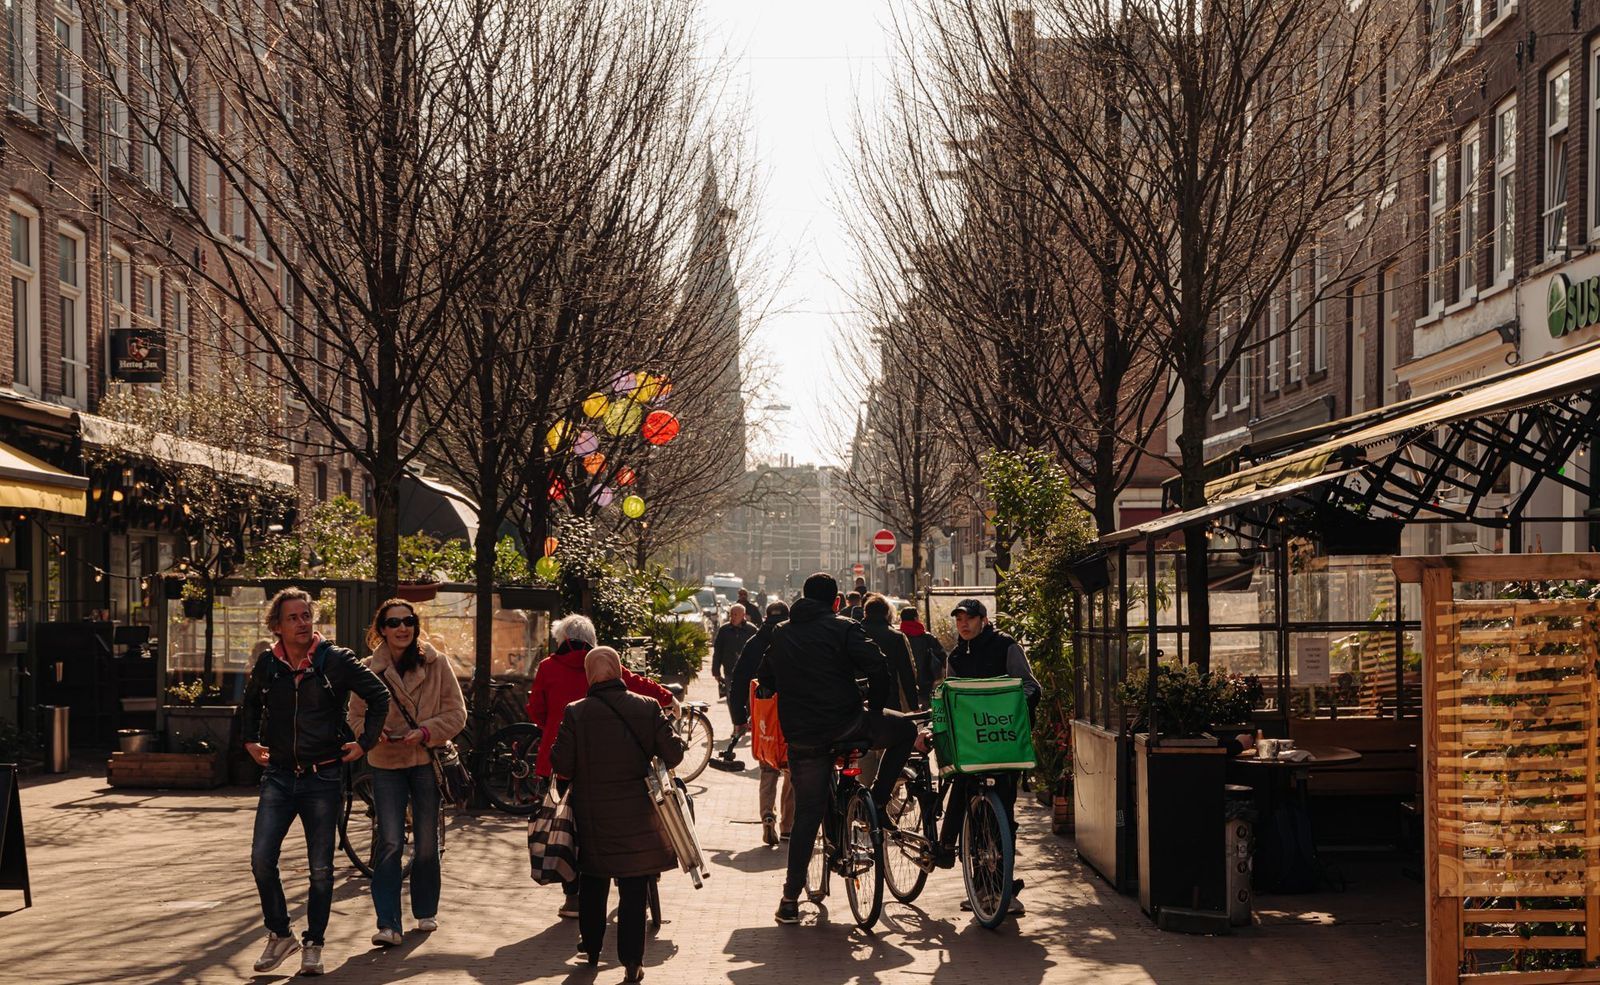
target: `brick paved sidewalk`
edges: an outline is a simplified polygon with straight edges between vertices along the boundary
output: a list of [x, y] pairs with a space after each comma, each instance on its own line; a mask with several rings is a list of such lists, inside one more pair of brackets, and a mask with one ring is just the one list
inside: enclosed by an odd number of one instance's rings
[[[1021, 805], [1021, 858], [1028, 915], [989, 933], [960, 912], [960, 872], [936, 872], [915, 908], [889, 902], [875, 935], [855, 930], [842, 895], [825, 914], [805, 905], [802, 927], [779, 927], [773, 923], [784, 853], [763, 847], [755, 819], [756, 775], [707, 771], [695, 785], [702, 844], [714, 863], [712, 877], [699, 892], [681, 874], [663, 876], [663, 906], [669, 922], [648, 943], [647, 980], [652, 983], [975, 983], [1015, 985], [1083, 981], [1108, 984], [1421, 982], [1420, 888], [1397, 877], [1392, 863], [1348, 864], [1349, 893], [1261, 900], [1259, 926], [1225, 939], [1157, 933], [1130, 898], [1118, 896], [1078, 863], [1069, 841], [1050, 836], [1046, 811]], [[255, 792], [238, 788], [199, 794], [111, 790], [97, 771], [26, 782], [22, 793], [36, 906], [19, 912], [20, 894], [0, 893], [0, 984], [281, 982], [287, 975], [254, 975], [250, 969], [263, 937], [248, 858]], [[367, 943], [374, 926], [367, 885], [338, 855], [336, 896], [325, 959], [334, 982], [505, 983], [541, 981], [608, 985], [621, 979], [610, 941], [598, 971], [566, 964], [576, 940], [575, 923], [556, 919], [559, 889], [537, 887], [528, 880], [524, 821], [490, 814], [451, 819], [439, 933], [409, 934], [403, 947], [378, 952]], [[284, 848], [285, 882], [298, 929], [303, 926], [304, 850], [296, 829]], [[726, 734], [727, 716], [718, 708], [718, 731]]]

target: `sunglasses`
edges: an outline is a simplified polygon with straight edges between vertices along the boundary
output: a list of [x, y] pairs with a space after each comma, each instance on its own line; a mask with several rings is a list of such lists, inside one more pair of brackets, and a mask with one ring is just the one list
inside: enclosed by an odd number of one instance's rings
[[410, 628], [415, 628], [418, 624], [418, 618], [414, 615], [403, 617], [389, 617], [382, 620], [381, 625], [387, 629], [396, 629], [404, 626]]

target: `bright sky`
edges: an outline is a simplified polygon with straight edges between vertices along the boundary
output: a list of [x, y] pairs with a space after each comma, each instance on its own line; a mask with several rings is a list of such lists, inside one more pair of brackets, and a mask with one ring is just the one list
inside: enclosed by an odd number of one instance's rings
[[746, 109], [760, 186], [759, 242], [775, 275], [786, 271], [773, 310], [753, 339], [776, 378], [766, 402], [790, 408], [766, 413], [772, 423], [769, 435], [751, 448], [756, 459], [772, 460], [784, 453], [803, 463], [836, 461], [838, 440], [853, 419], [856, 397], [844, 391], [832, 344], [836, 334], [863, 330], [843, 289], [853, 280], [851, 250], [833, 201], [845, 193], [850, 133], [858, 102], [868, 109], [880, 105], [892, 47], [890, 0], [813, 0], [804, 4], [769, 0], [700, 0], [708, 47], [732, 57], [730, 106]]

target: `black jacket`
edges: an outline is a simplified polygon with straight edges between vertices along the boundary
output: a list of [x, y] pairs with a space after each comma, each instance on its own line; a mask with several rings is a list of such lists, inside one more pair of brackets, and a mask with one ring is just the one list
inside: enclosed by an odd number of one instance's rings
[[919, 703], [925, 708], [929, 706], [934, 683], [945, 673], [946, 654], [937, 637], [930, 633], [924, 631], [916, 634], [906, 633], [912, 652], [917, 671]]
[[267, 745], [272, 766], [291, 769], [325, 763], [342, 757], [342, 745], [353, 738], [346, 720], [347, 699], [353, 691], [367, 703], [360, 742], [365, 750], [373, 747], [381, 736], [391, 697], [382, 680], [360, 662], [353, 652], [324, 639], [313, 651], [309, 671], [297, 674], [270, 649], [259, 657], [245, 689], [242, 726], [244, 741]]
[[757, 632], [756, 627], [748, 620], [737, 626], [729, 623], [722, 626], [717, 632], [713, 642], [712, 670], [714, 677], [723, 678], [730, 676], [745, 645]]
[[1023, 683], [1030, 711], [1034, 709], [1041, 697], [1041, 688], [1019, 643], [1009, 636], [996, 630], [992, 625], [988, 625], [971, 641], [959, 639], [947, 659], [947, 675], [956, 678], [982, 678], [1006, 676], [1020, 678]]
[[870, 617], [860, 622], [864, 633], [876, 644], [884, 656], [892, 678], [890, 707], [903, 712], [917, 711], [919, 694], [915, 663], [908, 638], [888, 623], [886, 619], [875, 619]]
[[789, 746], [803, 750], [825, 748], [857, 725], [861, 717], [862, 699], [858, 678], [867, 680], [866, 704], [876, 710], [890, 705], [891, 679], [882, 652], [867, 637], [858, 622], [833, 615], [831, 605], [804, 597], [793, 606], [790, 619], [774, 628], [772, 639], [757, 674], [763, 686], [777, 692], [779, 720]]
[[763, 627], [745, 644], [729, 679], [728, 707], [732, 723], [736, 726], [745, 726], [749, 720], [749, 689], [751, 681], [756, 679], [758, 671], [770, 645], [775, 626], [769, 625]]
[[606, 681], [591, 686], [586, 697], [566, 706], [551, 755], [554, 772], [571, 780], [571, 800], [576, 823], [580, 872], [592, 876], [625, 877], [659, 874], [676, 866], [675, 857], [644, 782], [653, 755], [670, 768], [681, 762], [685, 750], [656, 701], [628, 692], [622, 681]]

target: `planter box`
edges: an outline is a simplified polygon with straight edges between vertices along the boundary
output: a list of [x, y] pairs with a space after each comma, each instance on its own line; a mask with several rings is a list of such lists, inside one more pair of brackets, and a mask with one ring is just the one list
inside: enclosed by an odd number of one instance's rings
[[1131, 740], [1086, 721], [1076, 720], [1072, 722], [1074, 837], [1078, 856], [1119, 893], [1133, 893], [1137, 888], [1135, 858], [1136, 837], [1131, 776]]
[[396, 586], [396, 596], [406, 601], [417, 603], [432, 601], [436, 598], [440, 587], [438, 583], [402, 583]]
[[241, 748], [242, 736], [240, 713], [241, 705], [168, 706], [163, 707], [165, 738], [164, 748], [173, 754], [182, 754], [185, 743], [191, 740], [204, 740], [209, 742], [215, 751], [222, 754], [225, 768], [229, 760], [230, 753]]
[[1150, 744], [1147, 734], [1136, 738], [1139, 904], [1161, 929], [1197, 933], [1228, 933], [1226, 866], [1223, 847], [1227, 750], [1212, 740], [1209, 746]]
[[107, 780], [112, 787], [135, 788], [210, 789], [223, 785], [226, 779], [226, 767], [223, 754], [143, 753], [117, 753], [112, 754], [107, 765]]

